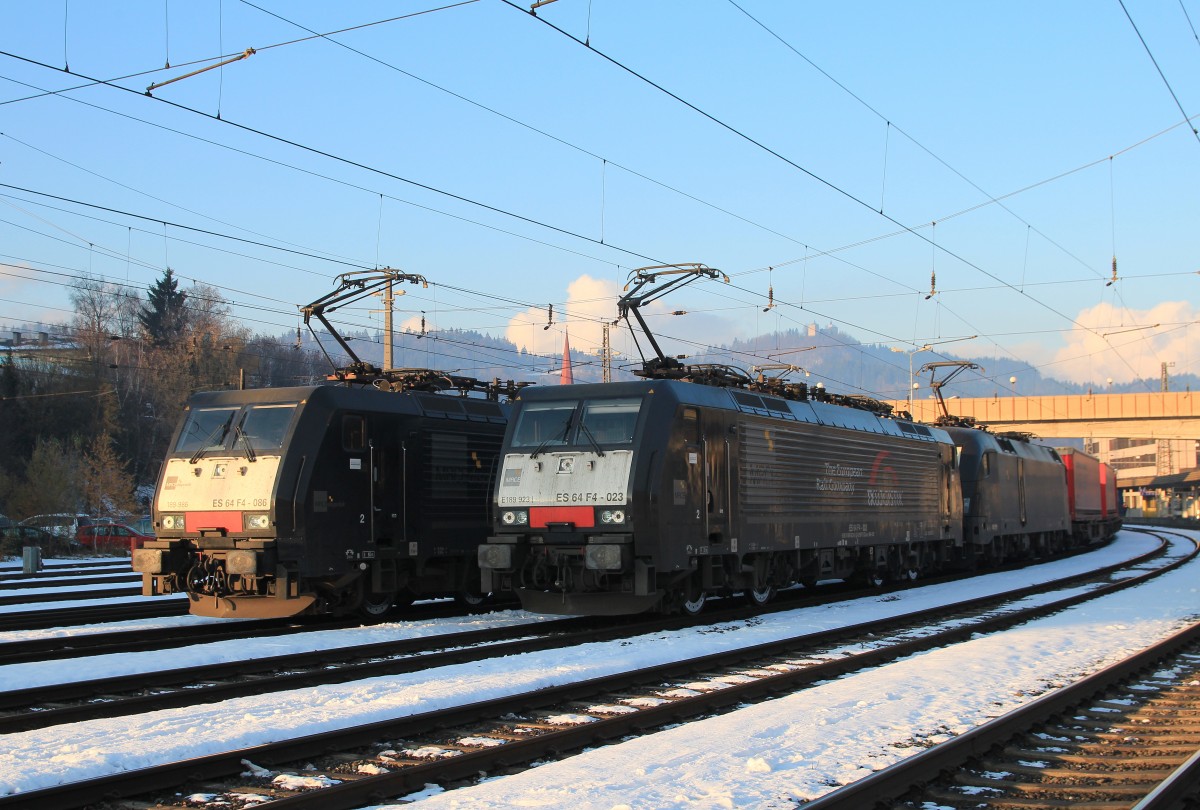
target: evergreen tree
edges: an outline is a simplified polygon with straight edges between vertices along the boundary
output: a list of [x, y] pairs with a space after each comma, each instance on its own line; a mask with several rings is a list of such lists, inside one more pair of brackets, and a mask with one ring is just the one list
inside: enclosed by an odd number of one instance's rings
[[123, 462], [115, 451], [111, 438], [107, 433], [101, 433], [93, 439], [83, 457], [80, 471], [81, 483], [85, 511], [94, 515], [113, 516], [133, 512], [138, 508], [134, 496], [134, 483]]
[[186, 292], [178, 290], [178, 280], [174, 277], [172, 268], [168, 267], [162, 277], [148, 288], [147, 305], [142, 307], [138, 313], [138, 317], [149, 341], [156, 346], [168, 345], [182, 334], [186, 328], [188, 320], [185, 305], [188, 296]]
[[12, 489], [9, 506], [14, 515], [25, 517], [43, 513], [72, 512], [78, 508], [80, 497], [78, 477], [79, 459], [73, 448], [53, 438], [38, 438], [32, 454], [25, 468], [23, 481]]

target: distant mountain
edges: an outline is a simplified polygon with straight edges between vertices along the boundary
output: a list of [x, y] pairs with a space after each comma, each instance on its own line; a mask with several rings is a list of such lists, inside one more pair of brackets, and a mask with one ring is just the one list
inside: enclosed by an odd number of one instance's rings
[[[870, 395], [886, 399], [905, 399], [909, 388], [909, 353], [894, 351], [887, 344], [864, 344], [833, 326], [769, 333], [687, 356], [685, 363], [715, 363], [733, 366], [753, 374], [755, 366], [768, 364], [797, 366], [788, 376], [792, 381], [822, 382], [830, 392]], [[424, 334], [407, 331], [396, 333], [393, 363], [396, 368], [418, 367], [452, 371], [486, 380], [497, 378], [557, 385], [561, 365], [558, 356], [532, 355], [507, 340], [475, 331], [451, 329]], [[982, 397], [1017, 394], [1030, 396], [1086, 393], [1096, 387], [1044, 377], [1038, 369], [1011, 358], [995, 357], [964, 358], [942, 348], [913, 354], [912, 370], [920, 396], [928, 396], [929, 373], [918, 373], [927, 361], [964, 360], [975, 362], [982, 369], [961, 373], [946, 387], [947, 396]], [[362, 360], [383, 365], [383, 334], [362, 329], [343, 336]], [[571, 358], [575, 383], [600, 382], [603, 374], [598, 356], [572, 351]], [[1109, 385], [1103, 393], [1159, 391], [1159, 378]], [[1200, 376], [1183, 373], [1170, 379], [1170, 390], [1200, 390]], [[346, 362], [335, 340], [322, 333], [322, 343], [339, 365]], [[625, 361], [614, 368], [613, 379], [634, 379]], [[318, 349], [310, 334], [301, 334], [303, 348]], [[781, 369], [763, 369], [763, 374], [780, 374]], [[947, 370], [940, 370], [937, 379], [945, 379]]]

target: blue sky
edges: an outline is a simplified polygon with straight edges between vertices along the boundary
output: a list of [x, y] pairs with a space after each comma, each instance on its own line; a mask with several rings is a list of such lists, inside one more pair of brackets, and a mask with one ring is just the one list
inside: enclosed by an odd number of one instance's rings
[[[107, 3], [63, 2], [0, 4], [0, 184], [0, 300], [0, 325], [66, 318], [70, 278], [87, 273], [144, 289], [169, 265], [184, 278], [218, 286], [252, 330], [277, 333], [296, 328], [296, 307], [324, 295], [339, 272], [391, 265], [432, 281], [398, 301], [402, 318], [505, 335], [535, 353], [558, 354], [565, 326], [576, 350], [593, 350], [631, 269], [657, 263], [701, 262], [728, 273], [732, 283], [700, 282], [666, 299], [653, 324], [671, 354], [776, 330], [833, 324], [864, 342], [969, 355], [1017, 358], [1052, 376], [1083, 382], [1157, 377], [1161, 362], [1175, 362], [1175, 373], [1200, 373], [1196, 334], [1200, 308], [1200, 142], [1182, 118], [1200, 114], [1200, 5], [1193, 0], [1029, 3], [788, 3], [757, 0], [557, 0], [531, 15], [504, 2], [281, 3], [208, 0]], [[254, 56], [146, 93], [146, 88], [249, 48]], [[366, 306], [341, 313], [347, 326], [380, 327]], [[412, 14], [324, 39], [299, 38]], [[1119, 281], [1107, 287], [1115, 251]]]

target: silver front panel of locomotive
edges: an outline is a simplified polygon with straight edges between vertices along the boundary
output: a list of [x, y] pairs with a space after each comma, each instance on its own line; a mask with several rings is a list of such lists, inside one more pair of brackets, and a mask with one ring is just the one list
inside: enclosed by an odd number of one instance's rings
[[570, 451], [541, 453], [535, 459], [526, 454], [509, 454], [504, 457], [497, 495], [497, 505], [501, 507], [525, 506], [623, 506], [627, 504], [633, 455], [631, 450], [610, 450], [601, 455], [591, 452]]
[[271, 508], [271, 498], [280, 464], [280, 456], [259, 455], [254, 463], [243, 457], [205, 457], [194, 463], [178, 458], [168, 458], [157, 500], [157, 509], [161, 512], [176, 512], [244, 510], [266, 511]]

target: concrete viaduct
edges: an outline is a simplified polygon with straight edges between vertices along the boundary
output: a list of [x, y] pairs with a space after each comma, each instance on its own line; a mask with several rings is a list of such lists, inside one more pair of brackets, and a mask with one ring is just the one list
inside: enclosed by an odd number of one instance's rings
[[[946, 404], [949, 414], [974, 418], [978, 424], [987, 426], [994, 432], [1016, 431], [1031, 433], [1040, 438], [1200, 439], [1200, 391], [1119, 394], [1095, 394], [1060, 396], [997, 396], [986, 398], [947, 398]], [[915, 421], [932, 423], [940, 414], [936, 401], [930, 398], [912, 401], [912, 415]], [[908, 410], [908, 401], [889, 401], [896, 411]]]

